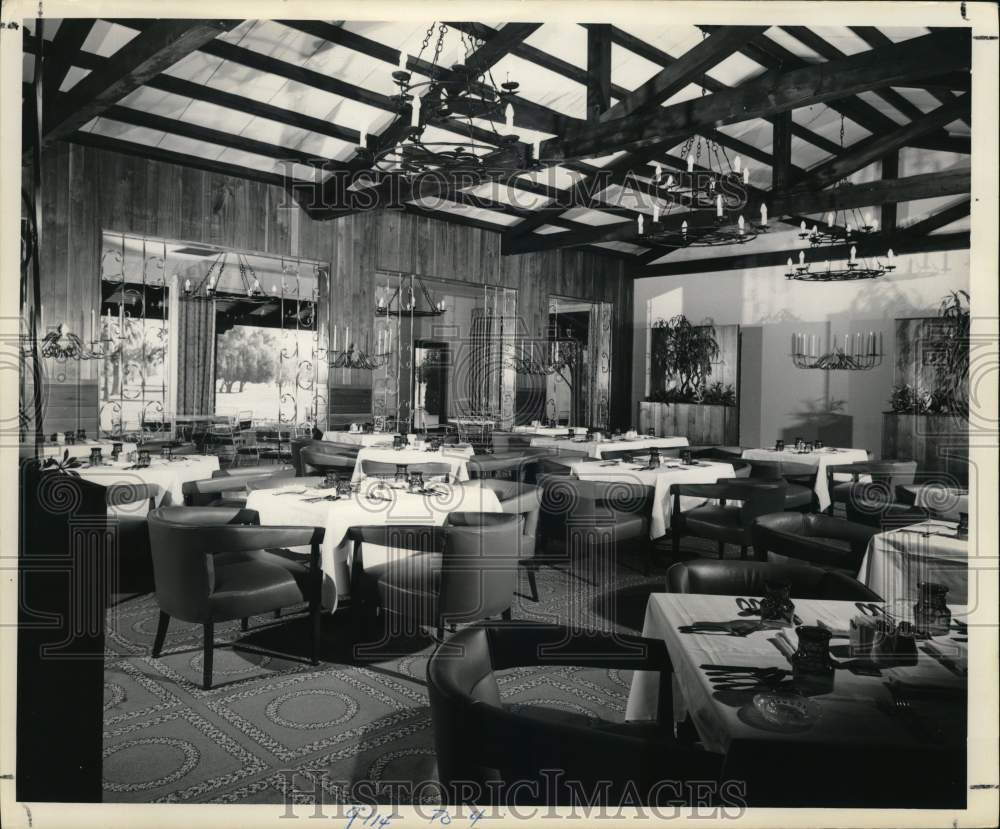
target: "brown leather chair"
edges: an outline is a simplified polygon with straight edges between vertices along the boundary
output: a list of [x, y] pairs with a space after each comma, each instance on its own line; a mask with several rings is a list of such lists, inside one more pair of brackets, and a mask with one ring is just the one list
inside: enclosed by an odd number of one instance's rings
[[[429, 527], [415, 528], [385, 527], [386, 534], [378, 535], [392, 547], [396, 538], [405, 539], [400, 547], [411, 553], [405, 557], [391, 556], [387, 562], [365, 567], [356, 546], [354, 575], [359, 589], [358, 597], [365, 605], [374, 601], [379, 610], [422, 626], [436, 627], [439, 638], [443, 637], [445, 624], [476, 621], [499, 615], [509, 620], [517, 579], [518, 561], [516, 552], [524, 521], [520, 515], [497, 513], [456, 513], [450, 513], [444, 528]], [[414, 552], [413, 531], [428, 539], [421, 552]]]
[[621, 545], [627, 543], [644, 554], [644, 569], [648, 574], [653, 554], [653, 545], [649, 536], [654, 488], [637, 483], [592, 481], [561, 475], [541, 475], [538, 480], [543, 492], [538, 530], [544, 542], [544, 558], [541, 563], [551, 564], [550, 559], [560, 556], [567, 559], [571, 551], [580, 551], [587, 555], [616, 555]]
[[806, 514], [791, 512], [780, 512], [758, 517], [753, 524], [751, 532], [755, 557], [759, 560], [768, 560], [770, 554], [811, 563], [825, 568], [838, 570], [852, 577], [856, 576], [871, 539], [877, 532], [872, 527], [821, 514]]
[[245, 495], [249, 481], [272, 478], [285, 479], [293, 477], [295, 473], [294, 467], [289, 465], [263, 465], [251, 467], [238, 467], [214, 472], [211, 479], [184, 482], [181, 487], [186, 506], [204, 506], [241, 507], [245, 505]]
[[818, 467], [803, 463], [788, 461], [776, 461], [750, 460], [749, 480], [767, 482], [782, 481], [786, 483], [784, 510], [812, 511], [818, 506], [814, 489]]
[[797, 564], [782, 564], [753, 561], [734, 561], [693, 560], [676, 563], [669, 568], [667, 574], [667, 591], [673, 593], [687, 593], [738, 596], [764, 596], [766, 582], [784, 582], [790, 585], [792, 599], [820, 599], [842, 601], [881, 601], [881, 597], [856, 580], [837, 571]]
[[[292, 526], [261, 526], [255, 511], [209, 507], [166, 507], [149, 512], [149, 521], [156, 599], [161, 611], [152, 652], [153, 658], [159, 658], [171, 617], [203, 625], [203, 688], [211, 688], [214, 623], [240, 618], [245, 631], [248, 617], [308, 601], [311, 624], [311, 664], [318, 664], [321, 577], [320, 548], [324, 532], [323, 528]], [[290, 553], [284, 556], [271, 549], [311, 545], [311, 555], [308, 563]]]
[[[830, 511], [838, 503], [845, 504], [852, 503], [860, 509], [871, 508], [876, 510], [895, 501], [896, 487], [913, 484], [917, 468], [917, 461], [904, 461], [885, 460], [858, 462], [827, 467], [828, 484], [831, 500]], [[834, 476], [840, 474], [851, 474], [851, 481], [835, 482]], [[871, 476], [871, 482], [859, 482], [862, 475]]]
[[519, 564], [526, 569], [531, 591], [531, 600], [537, 602], [539, 598], [536, 579], [538, 565], [535, 559], [539, 517], [542, 500], [542, 491], [540, 487], [513, 481], [489, 479], [485, 480], [464, 482], [463, 487], [489, 489], [497, 495], [504, 513], [521, 515], [524, 519], [523, 533], [518, 540], [517, 553]]
[[[597, 804], [619, 805], [628, 791], [635, 802], [647, 803], [661, 780], [718, 780], [722, 758], [677, 742], [672, 733], [671, 663], [663, 641], [622, 634], [581, 631], [554, 625], [514, 622], [503, 624], [476, 625], [460, 632], [436, 648], [428, 663], [427, 678], [439, 778], [449, 803], [467, 805], [540, 803], [551, 806], [579, 803], [579, 790], [597, 794]], [[585, 715], [533, 706], [505, 706], [495, 672], [518, 668], [566, 665], [621, 670], [661, 671], [658, 723], [601, 722]]]
[[[680, 537], [690, 535], [717, 541], [720, 560], [724, 556], [726, 543], [740, 545], [742, 557], [746, 557], [747, 548], [752, 545], [751, 528], [756, 517], [784, 509], [786, 484], [783, 480], [771, 481], [752, 481], [731, 479], [713, 484], [673, 484], [670, 489], [673, 500], [671, 520], [672, 551], [675, 558], [680, 556]], [[682, 512], [680, 500], [683, 496], [717, 500], [718, 504], [707, 504]], [[740, 506], [729, 504], [728, 501], [740, 501]]]
[[318, 473], [323, 475], [332, 473], [349, 477], [353, 474], [356, 463], [356, 458], [340, 451], [335, 451], [327, 446], [321, 446], [321, 441], [312, 443], [301, 448], [299, 455], [303, 475]]

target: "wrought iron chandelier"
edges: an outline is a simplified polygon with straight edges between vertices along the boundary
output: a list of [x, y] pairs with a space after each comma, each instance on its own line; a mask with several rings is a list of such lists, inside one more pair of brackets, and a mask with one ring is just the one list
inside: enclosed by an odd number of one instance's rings
[[571, 334], [570, 330], [566, 329], [562, 336], [548, 342], [541, 358], [537, 355], [533, 343], [526, 354], [522, 347], [522, 353], [510, 355], [507, 365], [520, 375], [544, 376], [560, 373], [566, 369], [571, 369], [578, 363], [583, 344]]
[[[470, 172], [483, 174], [490, 171], [527, 169], [539, 160], [540, 142], [535, 140], [530, 154], [514, 132], [513, 100], [519, 84], [509, 79], [498, 85], [488, 69], [484, 72], [460, 63], [444, 69], [439, 62], [448, 25], [439, 23], [429, 69], [421, 59], [434, 37], [435, 26], [433, 22], [425, 34], [419, 54], [411, 61], [405, 51], [401, 51], [398, 66], [391, 76], [400, 91], [394, 98], [399, 118], [410, 117], [409, 128], [404, 138], [394, 145], [379, 147], [377, 138], [370, 140], [366, 128], [361, 129], [358, 155], [377, 171], [401, 173], [409, 176], [432, 172]], [[425, 137], [427, 126], [436, 124], [451, 133], [458, 133], [458, 128], [468, 129], [468, 140], [433, 140]], [[461, 34], [467, 58], [475, 51], [474, 41]], [[410, 71], [411, 66], [429, 79], [416, 81]], [[495, 127], [502, 114], [504, 123], [502, 133]], [[475, 127], [474, 120], [480, 121], [486, 127]], [[483, 141], [484, 131], [493, 135]]]
[[[210, 264], [205, 276], [195, 286], [190, 278], [185, 279], [183, 286], [183, 293], [188, 299], [205, 300], [211, 300], [216, 297], [219, 285], [229, 252], [223, 250]], [[239, 271], [239, 275], [243, 290], [248, 298], [266, 298], [262, 289], [256, 273], [246, 256], [241, 253], [235, 253], [236, 259]]]
[[[395, 317], [403, 316], [418, 317], [437, 317], [443, 315], [446, 311], [446, 306], [443, 300], [435, 301], [427, 286], [416, 276], [410, 276], [409, 285], [405, 287], [402, 279], [387, 301], [381, 296], [377, 299], [375, 312], [376, 316]], [[424, 303], [422, 308], [418, 301], [418, 296], [414, 290], [414, 282], [418, 285]]]
[[832, 351], [821, 353], [817, 336], [798, 333], [792, 335], [792, 348], [791, 357], [796, 368], [805, 369], [866, 371], [881, 365], [884, 355], [882, 333], [870, 332], [866, 335], [858, 332], [853, 336], [845, 334], [842, 341], [835, 337]]
[[[826, 213], [824, 227], [814, 223], [810, 230], [805, 220], [801, 221], [799, 238], [808, 241], [814, 258], [820, 263], [816, 270], [811, 270], [804, 250], [799, 252], [797, 264], [790, 256], [787, 261], [786, 278], [801, 281], [825, 282], [830, 281], [850, 281], [877, 278], [895, 269], [893, 250], [888, 248], [884, 264], [877, 256], [858, 255], [858, 244], [867, 245], [872, 238], [878, 238], [878, 222], [867, 213], [863, 215], [857, 208], [837, 210]], [[844, 191], [852, 186], [846, 179], [841, 179], [832, 187], [835, 193]], [[841, 252], [836, 248], [849, 245], [849, 256], [842, 266], [833, 264], [841, 259]], [[844, 116], [841, 115], [840, 144], [842, 151], [844, 146]]]
[[[680, 247], [693, 246], [716, 246], [747, 243], [768, 230], [768, 216], [766, 204], [760, 205], [760, 222], [748, 221], [742, 212], [748, 204], [750, 169], [743, 166], [739, 155], [731, 160], [725, 150], [714, 141], [695, 135], [688, 139], [682, 147], [681, 154], [686, 160], [686, 171], [665, 175], [659, 164], [654, 165], [653, 184], [657, 192], [671, 203], [689, 208], [690, 214], [677, 223], [680, 214], [673, 214], [673, 221], [661, 221], [660, 205], [654, 203], [651, 222], [642, 214], [637, 219], [639, 240]], [[714, 218], [704, 220], [704, 211], [715, 210]], [[703, 144], [706, 154], [706, 166], [700, 166]], [[669, 206], [664, 217], [671, 216]]]

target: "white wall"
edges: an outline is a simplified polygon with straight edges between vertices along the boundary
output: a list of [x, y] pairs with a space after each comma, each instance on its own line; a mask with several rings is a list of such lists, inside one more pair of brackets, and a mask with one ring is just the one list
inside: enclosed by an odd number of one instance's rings
[[[881, 413], [886, 409], [893, 380], [895, 318], [933, 316], [943, 296], [952, 290], [969, 289], [969, 250], [896, 256], [897, 270], [876, 280], [838, 283], [808, 283], [784, 279], [784, 266], [699, 274], [636, 279], [634, 285], [634, 312], [633, 413], [647, 388], [648, 328], [650, 321], [682, 313], [695, 323], [709, 316], [718, 324], [733, 324], [760, 329], [743, 338], [743, 365], [751, 371], [744, 373], [741, 392], [741, 444], [758, 446], [789, 435], [816, 436], [816, 425], [827, 420], [818, 414], [834, 408], [844, 417], [835, 428], [849, 429], [851, 445], [869, 449], [878, 457], [881, 450]], [[828, 371], [795, 369], [789, 356], [792, 332], [816, 333], [827, 348], [832, 336], [872, 331], [883, 333], [886, 355], [882, 365], [870, 371]], [[802, 247], [794, 231], [769, 234], [768, 249]], [[727, 255], [731, 249], [721, 247], [716, 255]], [[688, 252], [677, 251], [679, 259]]]

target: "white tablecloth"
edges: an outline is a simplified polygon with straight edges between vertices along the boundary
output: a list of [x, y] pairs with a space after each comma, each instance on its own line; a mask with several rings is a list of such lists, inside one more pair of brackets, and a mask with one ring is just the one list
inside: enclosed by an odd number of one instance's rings
[[663, 448], [685, 447], [689, 445], [687, 437], [652, 437], [638, 438], [631, 440], [605, 440], [598, 442], [594, 441], [558, 439], [554, 437], [536, 436], [530, 440], [530, 447], [537, 447], [560, 448], [569, 451], [585, 453], [590, 457], [599, 459], [604, 457], [604, 452], [615, 451], [631, 451], [640, 452], [654, 447]]
[[968, 603], [968, 540], [955, 537], [956, 523], [943, 521], [930, 521], [872, 536], [857, 578], [885, 599], [888, 604], [895, 606], [896, 602], [912, 605], [918, 598], [917, 584], [924, 581], [945, 584], [949, 589], [947, 603], [964, 604]]
[[[434, 485], [446, 493], [441, 497], [408, 494], [405, 490], [384, 488], [380, 491], [392, 497], [390, 502], [368, 500], [366, 495], [377, 488], [377, 481], [362, 482], [360, 493], [333, 501], [310, 502], [305, 499], [331, 493], [329, 489], [316, 490], [292, 483], [280, 489], [251, 491], [247, 500], [247, 508], [258, 511], [262, 525], [296, 525], [325, 527], [325, 534], [322, 548], [323, 590], [323, 608], [331, 612], [336, 609], [339, 598], [350, 595], [350, 576], [351, 544], [345, 537], [352, 526], [407, 524], [443, 525], [450, 512], [501, 512], [502, 508], [495, 493], [472, 482], [461, 485]], [[366, 545], [364, 552], [365, 564], [370, 566], [385, 560], [389, 552], [384, 548]], [[309, 549], [300, 549], [303, 554], [308, 555]]]
[[[892, 712], [892, 697], [885, 680], [895, 678], [902, 682], [963, 690], [967, 683], [965, 677], [953, 671], [930, 652], [928, 643], [919, 644], [917, 665], [881, 669], [881, 676], [866, 676], [843, 669], [836, 670], [833, 692], [810, 697], [822, 709], [819, 718], [805, 731], [786, 732], [754, 724], [760, 720], [752, 708], [752, 694], [724, 690], [717, 686], [728, 677], [735, 682], [747, 682], [746, 668], [792, 668], [776, 630], [767, 629], [740, 636], [716, 632], [691, 632], [691, 624], [753, 619], [742, 615], [735, 596], [652, 594], [647, 605], [643, 636], [664, 640], [673, 665], [675, 684], [675, 718], [689, 712], [706, 749], [723, 754], [740, 739], [793, 741], [803, 738], [819, 743], [856, 743], [862, 751], [866, 745], [897, 746], [902, 750], [923, 745], [906, 726], [905, 720]], [[854, 602], [794, 599], [795, 611], [805, 625], [822, 623], [837, 631], [846, 631], [851, 618], [861, 613]], [[626, 712], [626, 720], [655, 719], [660, 673], [639, 671], [634, 674]], [[830, 641], [833, 658], [848, 660], [849, 639], [837, 637]], [[953, 652], [963, 650], [956, 628], [950, 636], [929, 640]], [[965, 619], [965, 608], [951, 608], [955, 617]], [[955, 729], [954, 739], [964, 742], [964, 729]], [[734, 668], [727, 676], [720, 674], [719, 665]], [[711, 675], [705, 667], [717, 668]]]
[[913, 495], [915, 506], [928, 509], [938, 516], [955, 521], [959, 521], [959, 515], [963, 512], [968, 514], [968, 490], [949, 487], [944, 485], [932, 484], [924, 485], [909, 485], [902, 487]]
[[[104, 460], [110, 459], [113, 447], [113, 441], [89, 440], [71, 445], [46, 443], [42, 450], [41, 457], [62, 459], [68, 450], [68, 457], [73, 458], [85, 459], [89, 458], [91, 450], [95, 448], [101, 448]], [[122, 442], [122, 452], [127, 453], [137, 451], [134, 443]]]
[[[747, 460], [780, 461], [791, 463], [799, 463], [818, 467], [814, 489], [817, 496], [820, 510], [825, 510], [830, 506], [831, 502], [827, 479], [826, 467], [868, 461], [867, 451], [860, 449], [827, 447], [807, 453], [800, 453], [791, 449], [779, 451], [771, 449], [749, 449], [742, 452], [742, 457]], [[836, 474], [835, 481], [851, 481], [850, 474]]]
[[362, 461], [369, 460], [394, 464], [447, 463], [451, 468], [452, 480], [464, 481], [469, 480], [468, 459], [474, 456], [474, 449], [468, 446], [464, 447], [445, 446], [435, 451], [430, 451], [408, 448], [397, 450], [390, 448], [364, 447], [359, 451], [353, 475], [352, 481], [362, 480]]
[[395, 433], [358, 432], [340, 431], [325, 431], [322, 438], [325, 441], [355, 446], [376, 446], [384, 444], [392, 445]]
[[[539, 436], [555, 437], [569, 434], [569, 426], [548, 427], [538, 426], [522, 426], [514, 426], [513, 431], [520, 434], [527, 434]], [[571, 427], [580, 432], [586, 433], [586, 427]]]
[[[602, 461], [578, 461], [570, 464], [570, 469], [582, 480], [636, 483], [654, 487], [654, 497], [650, 528], [650, 537], [655, 539], [665, 535], [670, 526], [672, 503], [670, 496], [670, 484], [694, 484], [713, 483], [721, 478], [733, 477], [735, 473], [732, 464], [702, 461], [697, 465], [663, 464], [656, 470], [640, 470], [633, 468], [639, 464], [621, 463], [606, 467]], [[682, 511], [704, 503], [704, 499], [684, 497], [680, 500]]]
[[[83, 478], [103, 485], [144, 483], [159, 486], [160, 492], [156, 499], [156, 506], [183, 505], [182, 487], [185, 482], [212, 478], [212, 473], [219, 469], [218, 457], [211, 455], [185, 455], [169, 461], [153, 457], [149, 468], [139, 469], [127, 469], [131, 464], [121, 460], [113, 464], [108, 463], [98, 468], [88, 467], [77, 470]], [[139, 509], [140, 505], [136, 505], [134, 509]]]

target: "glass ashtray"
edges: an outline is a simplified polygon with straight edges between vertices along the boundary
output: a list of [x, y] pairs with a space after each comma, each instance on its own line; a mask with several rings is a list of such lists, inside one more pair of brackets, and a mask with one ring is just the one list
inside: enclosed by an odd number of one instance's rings
[[800, 694], [788, 693], [763, 692], [755, 695], [753, 699], [754, 707], [765, 721], [774, 726], [790, 728], [802, 728], [810, 726], [819, 718], [821, 709], [816, 702]]

